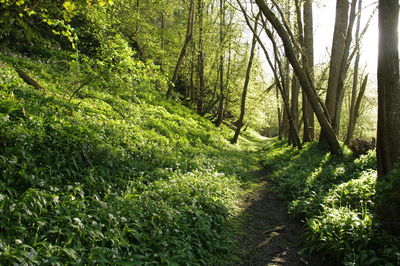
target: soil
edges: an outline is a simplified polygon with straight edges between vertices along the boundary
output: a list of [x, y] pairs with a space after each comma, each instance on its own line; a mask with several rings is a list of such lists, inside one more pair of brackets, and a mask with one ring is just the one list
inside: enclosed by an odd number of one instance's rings
[[252, 173], [261, 180], [262, 185], [260, 189], [249, 194], [244, 202], [244, 221], [241, 228], [242, 233], [238, 238], [238, 247], [237, 255], [240, 259], [238, 265], [288, 265], [292, 266], [301, 265], [324, 265], [316, 258], [309, 258], [299, 255], [298, 251], [302, 249], [302, 235], [304, 230], [301, 224], [293, 220], [287, 213], [287, 206], [285, 202], [279, 199], [277, 195], [272, 190], [270, 181], [268, 178], [268, 171], [261, 169]]

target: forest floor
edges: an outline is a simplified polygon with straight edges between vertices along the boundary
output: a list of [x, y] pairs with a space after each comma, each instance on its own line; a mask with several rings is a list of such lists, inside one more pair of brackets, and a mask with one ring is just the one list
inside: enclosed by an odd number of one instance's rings
[[309, 258], [301, 256], [297, 253], [302, 249], [302, 238], [303, 228], [301, 224], [293, 220], [287, 213], [287, 208], [285, 202], [278, 198], [277, 194], [272, 190], [270, 181], [268, 177], [268, 172], [262, 168], [251, 173], [251, 174], [260, 180], [259, 187], [248, 194], [243, 202], [243, 212], [242, 214], [243, 222], [241, 226], [241, 232], [238, 238], [238, 246], [237, 255], [240, 259], [237, 265], [321, 265], [316, 258]]

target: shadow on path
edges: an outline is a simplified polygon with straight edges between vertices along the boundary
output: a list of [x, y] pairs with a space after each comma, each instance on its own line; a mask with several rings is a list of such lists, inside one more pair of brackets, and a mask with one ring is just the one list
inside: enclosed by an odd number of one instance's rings
[[261, 169], [251, 173], [262, 181], [262, 185], [260, 189], [247, 195], [243, 205], [244, 210], [242, 214], [244, 220], [241, 230], [242, 234], [238, 238], [238, 247], [237, 255], [240, 259], [238, 265], [311, 265], [321, 265], [318, 261], [298, 255], [298, 251], [302, 249], [302, 236], [303, 230], [302, 225], [292, 219], [287, 213], [287, 209], [285, 203], [281, 201], [272, 190], [268, 177], [267, 170]]

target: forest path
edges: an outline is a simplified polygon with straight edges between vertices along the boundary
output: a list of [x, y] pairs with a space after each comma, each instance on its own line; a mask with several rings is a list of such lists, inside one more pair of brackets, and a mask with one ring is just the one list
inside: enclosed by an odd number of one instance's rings
[[259, 188], [247, 195], [243, 203], [243, 211], [242, 215], [243, 221], [241, 225], [241, 233], [238, 237], [238, 247], [237, 254], [239, 261], [234, 265], [289, 265], [293, 266], [298, 265], [322, 265], [315, 260], [298, 255], [298, 251], [302, 249], [302, 238], [303, 228], [301, 224], [293, 220], [287, 213], [287, 206], [273, 191], [268, 177], [268, 173], [264, 168], [250, 173], [260, 180]]

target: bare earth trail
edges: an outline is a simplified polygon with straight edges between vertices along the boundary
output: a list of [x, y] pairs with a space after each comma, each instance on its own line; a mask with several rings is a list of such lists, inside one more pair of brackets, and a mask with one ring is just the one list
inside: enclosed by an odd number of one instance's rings
[[323, 265], [316, 259], [311, 259], [298, 255], [298, 251], [302, 249], [302, 236], [303, 230], [302, 225], [292, 219], [287, 213], [286, 204], [281, 200], [277, 196], [272, 190], [267, 171], [263, 169], [259, 169], [251, 174], [261, 179], [261, 187], [248, 195], [244, 202], [244, 211], [243, 215], [244, 221], [241, 229], [242, 233], [238, 238], [238, 247], [237, 255], [241, 260], [234, 265], [288, 265], [293, 266], [300, 265]]

